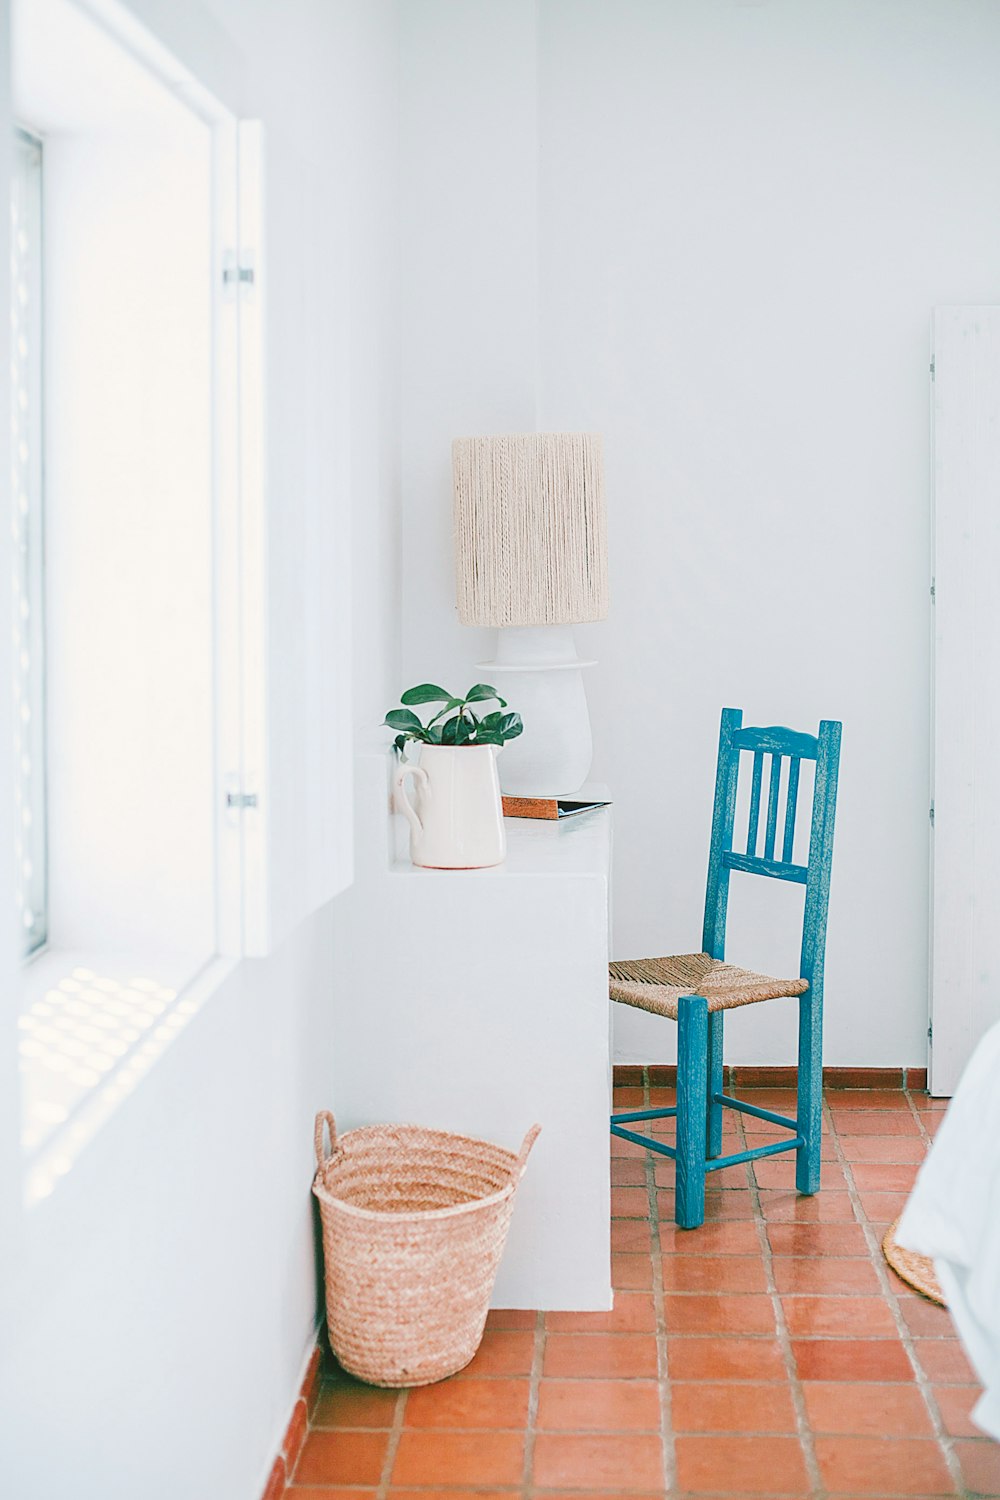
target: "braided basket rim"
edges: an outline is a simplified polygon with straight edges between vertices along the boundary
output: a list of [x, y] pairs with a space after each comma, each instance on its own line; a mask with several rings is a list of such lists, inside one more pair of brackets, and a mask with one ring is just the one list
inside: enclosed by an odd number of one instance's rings
[[[359, 1219], [400, 1224], [443, 1220], [496, 1206], [515, 1193], [521, 1174], [514, 1175], [519, 1160], [515, 1153], [486, 1140], [418, 1125], [401, 1124], [362, 1126], [338, 1136], [335, 1150], [316, 1170], [311, 1188], [318, 1200]], [[376, 1141], [390, 1132], [397, 1134], [413, 1133], [429, 1144], [447, 1146], [450, 1150], [459, 1145], [488, 1149], [490, 1153], [509, 1157], [510, 1175], [508, 1182], [499, 1190], [464, 1202], [440, 1208], [397, 1211], [361, 1207], [342, 1198], [328, 1188], [323, 1180], [325, 1173], [343, 1157], [350, 1154], [348, 1142], [364, 1143], [359, 1138]]]

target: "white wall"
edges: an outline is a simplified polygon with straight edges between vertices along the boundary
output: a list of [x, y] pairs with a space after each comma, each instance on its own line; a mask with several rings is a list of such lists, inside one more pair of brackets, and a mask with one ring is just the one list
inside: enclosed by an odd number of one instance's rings
[[329, 1101], [328, 1067], [333, 907], [308, 921], [273, 957], [241, 965], [104, 1128], [54, 1194], [33, 1210], [26, 1224], [17, 1301], [5, 1333], [0, 1375], [1, 1427], [9, 1492], [20, 1500], [48, 1500], [63, 1492], [79, 1500], [258, 1499], [287, 1422], [315, 1325], [316, 1294], [313, 1219], [310, 1195], [312, 1112]]
[[458, 629], [454, 607], [451, 528], [451, 440], [456, 436], [494, 430], [534, 430], [537, 406], [538, 271], [536, 203], [538, 162], [535, 0], [422, 0], [401, 8], [402, 391], [404, 675], [397, 692], [414, 682], [441, 680], [455, 691], [476, 681], [472, 665], [491, 644], [491, 632]]
[[[0, 1205], [5, 1211], [0, 1336], [0, 1436], [6, 1486], [22, 1500], [46, 1500], [63, 1492], [81, 1500], [257, 1500], [283, 1433], [315, 1324], [316, 1298], [311, 1181], [312, 1114], [331, 1101], [331, 1005], [340, 942], [349, 927], [349, 892], [297, 927], [268, 959], [241, 963], [90, 1145], [52, 1197], [25, 1220], [19, 1215], [17, 1167], [0, 1146]], [[355, 723], [379, 714], [398, 683], [398, 376], [395, 349], [396, 23], [392, 0], [299, 0], [279, 6], [259, 0], [133, 0], [133, 8], [236, 113], [262, 119], [271, 145], [270, 279], [287, 288], [313, 285], [318, 261], [330, 278], [317, 289], [316, 324], [326, 350], [324, 393], [328, 426], [309, 455], [336, 449], [339, 467], [324, 495], [349, 495], [350, 525], [343, 526], [330, 606], [357, 643], [357, 710], [345, 682], [326, 680], [318, 689], [333, 701], [337, 732], [350, 741]], [[271, 575], [272, 643], [305, 652], [296, 579], [280, 562]], [[271, 390], [271, 461], [299, 439], [301, 411]], [[315, 238], [307, 246], [275, 214], [311, 192], [316, 204]], [[295, 337], [275, 319], [268, 328], [274, 379], [295, 367]], [[314, 497], [295, 518], [307, 536], [322, 535], [330, 521]], [[269, 522], [282, 548], [280, 489]], [[11, 1037], [11, 1017], [3, 1010], [2, 1035]], [[350, 603], [352, 560], [358, 587]]]
[[[927, 1016], [929, 417], [927, 357], [933, 305], [999, 297], [1000, 13], [990, 0], [845, 0], [741, 6], [722, 0], [429, 1], [408, 9], [403, 92], [404, 264], [412, 268], [404, 308], [403, 444], [405, 561], [404, 678], [465, 682], [487, 642], [454, 622], [448, 444], [454, 435], [525, 427], [603, 431], [608, 476], [612, 606], [608, 623], [579, 630], [583, 654], [600, 658], [589, 678], [598, 778], [611, 783], [616, 802], [615, 951], [621, 956], [698, 947], [719, 708], [742, 705], [748, 721], [813, 727], [821, 716], [844, 720], [843, 764], [828, 957], [828, 1064], [923, 1065]], [[796, 894], [761, 884], [734, 889], [730, 951], [753, 963], [795, 966], [798, 945], [788, 935]], [[728, 1056], [745, 1062], [793, 1062], [793, 1007], [777, 1005], [733, 1018]], [[668, 1058], [673, 1028], [620, 1009], [615, 1034], [621, 1059]]]
[[[295, 188], [312, 196], [316, 242], [303, 243], [298, 225], [285, 225], [276, 211], [268, 221], [272, 256], [279, 245], [282, 258], [301, 257], [304, 285], [280, 288], [285, 297], [314, 295], [320, 323], [327, 331], [325, 376], [331, 385], [309, 444], [329, 459], [333, 488], [344, 487], [349, 497], [349, 531], [341, 540], [338, 571], [328, 582], [336, 611], [349, 610], [353, 645], [353, 717], [359, 737], [367, 738], [398, 686], [400, 575], [398, 285], [399, 280], [398, 75], [398, 24], [395, 0], [211, 0], [210, 8], [245, 50], [246, 72], [243, 114], [263, 117], [272, 149], [269, 172], [291, 161], [301, 177]], [[286, 404], [278, 372], [269, 397], [281, 410]], [[332, 696], [341, 722], [349, 706], [335, 686]], [[159, 0], [135, 0], [136, 7], [156, 7]], [[272, 467], [274, 487], [288, 485]], [[280, 280], [281, 266], [272, 264], [271, 281]], [[296, 412], [286, 411], [287, 426], [294, 424]]]

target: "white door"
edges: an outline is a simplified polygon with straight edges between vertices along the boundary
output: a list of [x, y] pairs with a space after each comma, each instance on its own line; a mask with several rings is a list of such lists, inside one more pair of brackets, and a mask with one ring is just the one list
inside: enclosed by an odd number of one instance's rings
[[931, 1011], [930, 1088], [935, 1094], [951, 1094], [976, 1043], [992, 1023], [1000, 1020], [1000, 306], [937, 308], [934, 315], [934, 648], [933, 657]]

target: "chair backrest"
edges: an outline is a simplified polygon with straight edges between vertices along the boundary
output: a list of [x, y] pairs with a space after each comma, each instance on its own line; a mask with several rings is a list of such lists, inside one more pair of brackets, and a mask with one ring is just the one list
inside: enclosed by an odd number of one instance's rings
[[[797, 883], [806, 886], [800, 973], [814, 988], [822, 984], [842, 724], [823, 720], [816, 736], [779, 727], [742, 727], [742, 709], [724, 709], [722, 715], [703, 935], [703, 950], [719, 960], [724, 958], [730, 874], [734, 870]], [[793, 860], [801, 761], [815, 762], [807, 864], [797, 864]], [[733, 849], [738, 786], [742, 751], [753, 755], [746, 848], [740, 853]], [[766, 814], [763, 829], [763, 852], [757, 853], [761, 842], [761, 808], [765, 756], [770, 757]], [[784, 815], [779, 843], [778, 820], [783, 758], [788, 760]]]

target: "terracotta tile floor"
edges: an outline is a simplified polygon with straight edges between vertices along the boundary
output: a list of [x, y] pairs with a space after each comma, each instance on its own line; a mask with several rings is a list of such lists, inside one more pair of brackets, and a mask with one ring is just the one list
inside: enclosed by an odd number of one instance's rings
[[[944, 1107], [940, 1101], [902, 1091], [839, 1090], [826, 1095], [823, 1191], [813, 1200], [796, 1197], [791, 1157], [727, 1170], [710, 1186], [705, 1227], [684, 1234], [673, 1227], [673, 1165], [624, 1141], [612, 1139], [614, 1312], [603, 1314], [491, 1313], [481, 1350], [465, 1371], [440, 1385], [395, 1394], [327, 1375], [318, 1390], [285, 1500], [500, 1500], [503, 1496], [539, 1500], [659, 1500], [670, 1497], [861, 1497], [1000, 1496], [1000, 1446], [981, 1436], [968, 1417], [978, 1391], [947, 1313], [910, 1291], [885, 1265], [879, 1249], [882, 1232], [899, 1211]], [[726, 1150], [767, 1139], [768, 1124], [728, 1113]], [[673, 1101], [666, 1089], [616, 1089], [619, 1109]], [[793, 1115], [794, 1094], [775, 1089], [754, 1091], [755, 1102]]]

